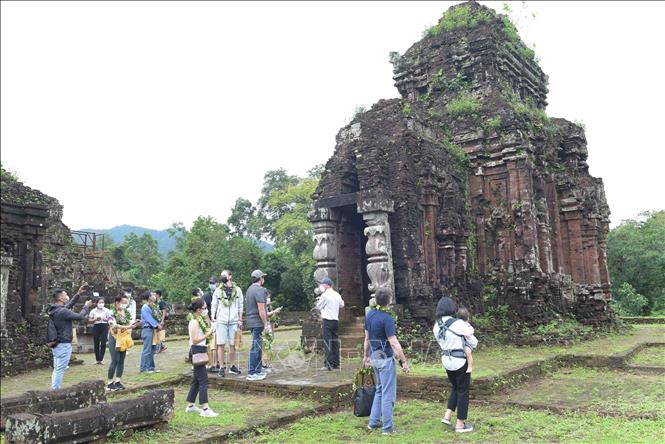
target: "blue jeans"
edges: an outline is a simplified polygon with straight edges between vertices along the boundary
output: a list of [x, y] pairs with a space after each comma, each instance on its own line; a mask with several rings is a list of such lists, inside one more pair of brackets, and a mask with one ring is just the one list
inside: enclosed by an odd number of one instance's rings
[[390, 431], [393, 426], [393, 422], [392, 415], [394, 403], [396, 399], [396, 370], [394, 357], [383, 359], [371, 359], [371, 364], [374, 370], [376, 383], [376, 389], [369, 420], [369, 427], [378, 427], [381, 422], [381, 417], [383, 417], [383, 431]]
[[54, 360], [53, 365], [54, 369], [52, 375], [52, 389], [60, 389], [65, 371], [69, 363], [72, 352], [72, 343], [60, 343], [54, 348], [52, 348], [52, 352]]
[[154, 349], [152, 345], [153, 335], [156, 332], [151, 328], [143, 328], [141, 332], [141, 337], [143, 341], [143, 349], [141, 354], [140, 367], [140, 372], [149, 371], [155, 370], [154, 353]]
[[248, 373], [249, 375], [261, 373], [263, 369], [262, 364], [262, 334], [265, 327], [255, 327], [250, 329], [252, 334], [252, 346], [249, 355]]

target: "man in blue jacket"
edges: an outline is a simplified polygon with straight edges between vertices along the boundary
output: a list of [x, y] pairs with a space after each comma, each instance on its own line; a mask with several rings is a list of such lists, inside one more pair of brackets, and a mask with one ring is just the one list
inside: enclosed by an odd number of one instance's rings
[[141, 316], [142, 328], [141, 337], [143, 341], [143, 348], [140, 363], [140, 372], [154, 373], [160, 371], [155, 368], [154, 354], [156, 349], [153, 346], [153, 336], [164, 326], [155, 317], [154, 312], [159, 311], [155, 305], [156, 295], [153, 291], [147, 290], [143, 295], [144, 303], [141, 309]]
[[52, 389], [59, 389], [62, 383], [63, 377], [70, 360], [72, 352], [72, 321], [87, 321], [89, 309], [93, 305], [91, 300], [86, 301], [80, 313], [75, 313], [71, 309], [77, 302], [81, 294], [86, 292], [86, 287], [82, 285], [71, 300], [66, 290], [60, 289], [56, 289], [53, 293], [53, 297], [54, 303], [49, 305], [48, 310], [50, 321], [55, 326], [56, 334], [54, 341], [55, 345], [52, 349], [53, 358]]

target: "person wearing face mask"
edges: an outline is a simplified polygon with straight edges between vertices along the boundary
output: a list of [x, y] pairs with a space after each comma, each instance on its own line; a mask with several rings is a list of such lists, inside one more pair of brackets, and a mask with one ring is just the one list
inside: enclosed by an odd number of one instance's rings
[[225, 377], [226, 372], [225, 359], [225, 345], [229, 343], [229, 362], [230, 364], [229, 373], [235, 375], [240, 375], [241, 372], [236, 365], [236, 355], [235, 344], [236, 332], [242, 328], [242, 317], [244, 305], [243, 291], [233, 283], [232, 274], [229, 270], [224, 270], [221, 274], [220, 279], [221, 283], [213, 294], [213, 299], [211, 308], [211, 317], [216, 323], [216, 333], [215, 337], [217, 356], [216, 366], [210, 369], [218, 372], [218, 376]]
[[109, 329], [109, 319], [111, 316], [111, 311], [105, 307], [105, 302], [103, 297], [97, 297], [95, 303], [95, 307], [90, 312], [88, 319], [89, 323], [93, 323], [93, 338], [96, 361], [96, 365], [102, 365], [105, 353]]
[[326, 356], [325, 361], [325, 365], [319, 370], [331, 370], [340, 368], [339, 343], [338, 335], [339, 327], [339, 309], [344, 307], [344, 302], [339, 293], [332, 289], [333, 282], [330, 278], [326, 277], [320, 281], [319, 291], [322, 293], [317, 302], [316, 307], [321, 313], [322, 323], [322, 330], [324, 350]]
[[[137, 318], [137, 312], [136, 301], [132, 296], [132, 292], [131, 288], [124, 289], [124, 294], [128, 300], [128, 305], [127, 310], [130, 316], [131, 325], [135, 323]], [[131, 336], [132, 329], [130, 327], [129, 332]]]
[[[209, 362], [206, 367], [207, 367], [208, 371], [213, 372], [213, 367], [212, 363], [216, 360], [215, 354], [216, 354], [214, 339], [214, 335], [212, 340], [207, 342]], [[196, 299], [201, 299], [205, 301], [207, 308], [209, 306], [205, 299], [205, 295], [202, 290], [202, 289], [197, 287], [192, 290], [192, 302]], [[206, 307], [206, 315], [209, 323], [211, 322], [210, 313], [209, 314]]]
[[142, 326], [141, 337], [143, 341], [143, 348], [140, 363], [140, 372], [155, 373], [160, 371], [155, 368], [154, 354], [156, 349], [153, 346], [153, 336], [157, 334], [162, 325], [153, 315], [155, 308], [156, 294], [148, 289], [143, 295], [144, 303], [141, 309], [141, 322]]
[[132, 322], [131, 317], [128, 311], [128, 297], [123, 293], [115, 297], [115, 303], [111, 308], [111, 316], [109, 323], [111, 330], [111, 334], [109, 340], [109, 351], [111, 355], [111, 362], [108, 371], [108, 379], [107, 390], [113, 391], [125, 389], [121, 381], [124, 369], [124, 363], [127, 350], [120, 350], [116, 347], [117, 343], [125, 339], [124, 337], [129, 335], [131, 329], [137, 321]]
[[[69, 296], [65, 290], [61, 289], [56, 289], [53, 293], [53, 297], [54, 303], [49, 305], [48, 309], [49, 321], [49, 332], [46, 338], [50, 340], [50, 344], [53, 356], [53, 360], [52, 389], [59, 389], [61, 385], [64, 373], [69, 363], [72, 351], [72, 321], [85, 321], [88, 317], [88, 312], [92, 304], [91, 300], [86, 301], [80, 313], [76, 313], [71, 310], [78, 300], [81, 294], [85, 293], [86, 289], [84, 284], [77, 292], [74, 297], [70, 300]], [[53, 330], [55, 337], [51, 338], [51, 326]]]
[[204, 300], [205, 301], [208, 308], [212, 308], [213, 295], [218, 286], [218, 284], [217, 280], [214, 276], [209, 279], [208, 289], [203, 296]]
[[[201, 298], [195, 298], [188, 308], [192, 312], [188, 317], [189, 321], [188, 328], [190, 349], [189, 354], [191, 363], [193, 355], [207, 352], [207, 342], [215, 330], [210, 322], [205, 301]], [[188, 394], [186, 399], [188, 404], [185, 410], [186, 413], [197, 413], [203, 417], [214, 417], [219, 416], [208, 406], [208, 375], [205, 365], [193, 365], [192, 380]], [[195, 406], [197, 394], [201, 408]]]

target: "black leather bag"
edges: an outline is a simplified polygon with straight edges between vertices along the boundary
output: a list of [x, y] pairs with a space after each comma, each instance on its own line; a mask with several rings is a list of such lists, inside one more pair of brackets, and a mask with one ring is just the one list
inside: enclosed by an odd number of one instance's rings
[[375, 382], [373, 373], [359, 371], [355, 377], [355, 386], [357, 387], [353, 395], [354, 413], [355, 417], [366, 417], [370, 415], [375, 393]]

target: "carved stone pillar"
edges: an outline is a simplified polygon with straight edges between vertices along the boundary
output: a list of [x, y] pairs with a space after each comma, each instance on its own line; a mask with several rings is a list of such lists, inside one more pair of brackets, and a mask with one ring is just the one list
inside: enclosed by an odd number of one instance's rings
[[9, 274], [9, 270], [13, 261], [12, 257], [2, 255], [0, 258], [0, 336], [7, 337], [6, 322], [6, 318], [8, 294]]
[[392, 200], [384, 199], [361, 199], [358, 204], [358, 212], [362, 214], [367, 227], [363, 230], [367, 238], [365, 250], [368, 258], [367, 273], [371, 281], [367, 288], [374, 294], [379, 287], [387, 287], [391, 289], [393, 296], [390, 304], [396, 303], [390, 229], [388, 218], [394, 207]]
[[316, 262], [316, 269], [314, 273], [314, 279], [318, 282], [328, 276], [337, 286], [337, 252], [336, 237], [337, 221], [331, 217], [331, 210], [328, 208], [319, 208], [309, 215], [313, 228], [313, 237], [315, 244], [313, 252], [313, 257]]

